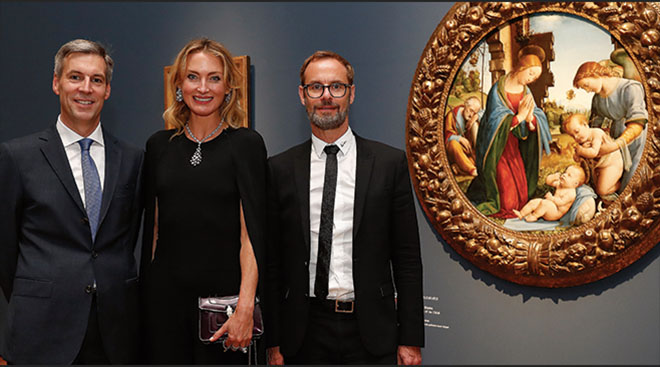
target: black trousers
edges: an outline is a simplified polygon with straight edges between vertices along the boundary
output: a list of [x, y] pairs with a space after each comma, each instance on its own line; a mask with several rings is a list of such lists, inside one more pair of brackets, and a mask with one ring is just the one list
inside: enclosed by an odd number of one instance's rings
[[96, 296], [94, 293], [92, 300], [86, 333], [80, 350], [77, 357], [74, 359], [73, 364], [80, 365], [106, 365], [111, 364], [104, 349], [102, 342], [102, 339], [99, 327]]
[[397, 365], [396, 349], [393, 353], [377, 356], [367, 351], [362, 342], [360, 335], [358, 321], [355, 313], [339, 313], [335, 312], [333, 301], [310, 298], [310, 310], [306, 334], [302, 346], [295, 356], [284, 356], [284, 363], [289, 364], [339, 364], [343, 365], [352, 364], [376, 364]]

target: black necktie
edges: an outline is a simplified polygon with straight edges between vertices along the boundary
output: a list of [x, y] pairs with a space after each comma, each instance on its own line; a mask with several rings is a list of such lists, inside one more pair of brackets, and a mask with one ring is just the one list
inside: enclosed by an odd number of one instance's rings
[[334, 207], [337, 177], [337, 153], [340, 149], [335, 145], [328, 145], [323, 149], [327, 156], [326, 162], [321, 211], [318, 247], [318, 254], [316, 268], [316, 274], [314, 288], [314, 293], [317, 298], [324, 299], [328, 296], [329, 269], [331, 252], [333, 225]]

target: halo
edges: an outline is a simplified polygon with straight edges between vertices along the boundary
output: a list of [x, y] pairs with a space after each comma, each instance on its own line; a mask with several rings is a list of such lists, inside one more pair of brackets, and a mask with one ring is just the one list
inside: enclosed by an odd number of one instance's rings
[[545, 59], [545, 52], [540, 46], [534, 45], [527, 45], [519, 50], [518, 55], [518, 59], [522, 58], [524, 55], [531, 54], [536, 55], [539, 59], [541, 63], [543, 63]]

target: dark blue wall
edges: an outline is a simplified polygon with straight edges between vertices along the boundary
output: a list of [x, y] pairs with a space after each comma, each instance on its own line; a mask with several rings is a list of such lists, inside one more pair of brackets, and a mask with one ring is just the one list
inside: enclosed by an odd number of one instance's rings
[[[141, 147], [153, 132], [163, 127], [163, 66], [170, 64], [180, 48], [193, 37], [206, 36], [222, 42], [236, 55], [250, 55], [252, 67], [253, 126], [264, 138], [271, 156], [309, 137], [309, 126], [297, 96], [298, 70], [303, 60], [318, 48], [338, 51], [356, 67], [356, 99], [351, 111], [351, 124], [357, 133], [404, 149], [406, 109], [412, 78], [424, 46], [452, 3], [346, 3], [280, 3], [69, 2], [0, 2], [0, 142], [36, 131], [56, 122], [60, 104], [51, 89], [53, 57], [60, 45], [73, 38], [87, 38], [111, 45], [116, 63], [112, 94], [103, 111], [102, 122], [122, 138]], [[494, 277], [472, 266], [438, 238], [418, 205], [429, 322], [439, 327], [426, 327], [425, 364], [660, 364], [660, 245], [630, 267], [606, 279], [586, 286], [555, 290], [519, 286]], [[7, 306], [0, 301], [0, 315], [4, 315]]]

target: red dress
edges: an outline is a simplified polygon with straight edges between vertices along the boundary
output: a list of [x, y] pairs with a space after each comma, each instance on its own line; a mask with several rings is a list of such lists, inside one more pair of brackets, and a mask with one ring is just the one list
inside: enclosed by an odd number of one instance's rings
[[[523, 159], [520, 153], [518, 143], [518, 139], [510, 131], [502, 155], [496, 166], [496, 180], [500, 197], [500, 211], [491, 216], [501, 218], [517, 218], [513, 210], [521, 210], [528, 200], [528, 188]], [[515, 114], [517, 113], [519, 104], [524, 94], [524, 92], [517, 94], [507, 93], [507, 98], [510, 103]], [[512, 129], [520, 123], [515, 115], [511, 124]], [[536, 125], [536, 119], [535, 117], [532, 124]]]

